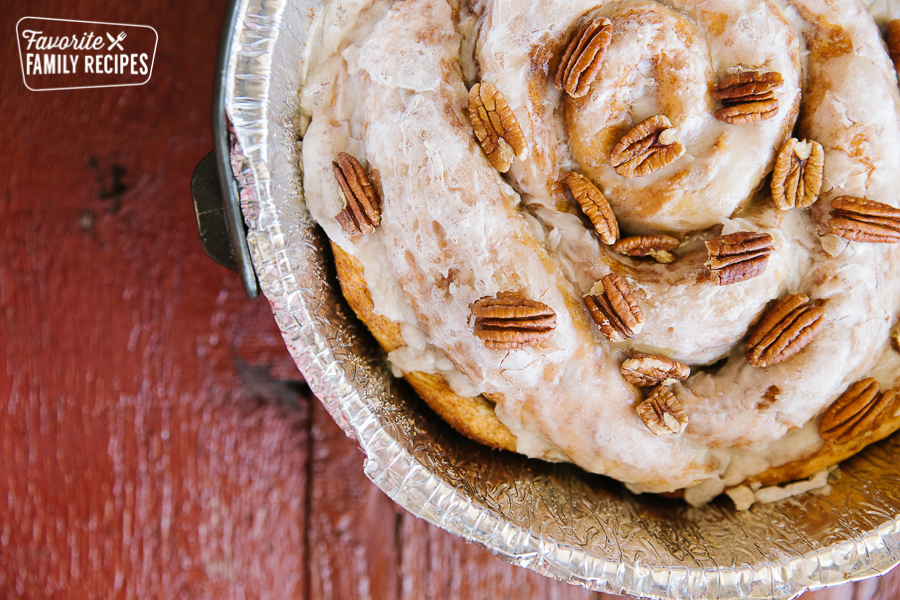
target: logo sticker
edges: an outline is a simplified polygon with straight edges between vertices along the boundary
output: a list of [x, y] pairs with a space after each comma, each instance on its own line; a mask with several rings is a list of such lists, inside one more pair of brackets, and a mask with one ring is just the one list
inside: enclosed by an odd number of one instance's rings
[[147, 83], [151, 77], [158, 39], [157, 30], [145, 25], [123, 24], [30, 17], [24, 17], [15, 25], [24, 84], [31, 91], [42, 91], [109, 87], [138, 86]]

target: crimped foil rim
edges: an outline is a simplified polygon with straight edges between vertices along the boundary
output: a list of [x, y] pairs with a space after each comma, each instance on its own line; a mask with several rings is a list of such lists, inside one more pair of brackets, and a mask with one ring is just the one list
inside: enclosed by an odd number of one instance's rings
[[[361, 446], [366, 455], [365, 474], [394, 501], [412, 513], [448, 531], [480, 545], [509, 562], [553, 578], [599, 591], [659, 598], [791, 598], [809, 590], [880, 575], [900, 562], [900, 517], [889, 518], [876, 528], [823, 548], [785, 554], [781, 560], [711, 568], [655, 565], [594, 555], [580, 548], [515, 524], [466, 495], [407, 451], [365, 401], [326, 341], [311, 309], [307, 283], [297, 276], [297, 265], [309, 257], [287, 240], [306, 239], [295, 138], [294, 117], [298, 111], [297, 93], [302, 76], [302, 51], [310, 23], [320, 0], [242, 0], [233, 36], [226, 88], [226, 109], [235, 131], [234, 171], [239, 183], [251, 254], [263, 293], [268, 299], [287, 346], [311, 388], [340, 427]], [[845, 566], [855, 558], [852, 570]]]

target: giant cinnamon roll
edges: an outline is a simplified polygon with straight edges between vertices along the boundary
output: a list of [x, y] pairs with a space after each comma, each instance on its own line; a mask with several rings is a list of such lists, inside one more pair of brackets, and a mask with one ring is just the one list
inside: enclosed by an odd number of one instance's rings
[[330, 3], [317, 18], [318, 32], [302, 94], [304, 187], [309, 208], [332, 242], [344, 295], [387, 352], [392, 366], [456, 429], [482, 443], [553, 461], [566, 461], [625, 482], [635, 491], [683, 492], [698, 503], [738, 484], [768, 485], [811, 476], [900, 427], [900, 353], [889, 345], [900, 304], [900, 101], [896, 75], [872, 15], [857, 0], [539, 0], [531, 3], [508, 0], [360, 0]]

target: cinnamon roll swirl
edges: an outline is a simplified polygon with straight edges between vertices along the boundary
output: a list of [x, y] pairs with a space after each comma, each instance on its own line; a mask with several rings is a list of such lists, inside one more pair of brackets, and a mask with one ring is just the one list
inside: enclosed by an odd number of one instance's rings
[[900, 113], [897, 77], [874, 18], [858, 0], [470, 0], [361, 0], [329, 4], [318, 18], [317, 50], [301, 95], [308, 126], [303, 135], [303, 171], [307, 206], [332, 241], [342, 286], [349, 302], [388, 353], [390, 363], [453, 427], [481, 443], [552, 461], [566, 461], [625, 482], [635, 491], [683, 492], [690, 502], [701, 502], [739, 483], [772, 484], [810, 476], [900, 428], [900, 355], [888, 343], [900, 309]]

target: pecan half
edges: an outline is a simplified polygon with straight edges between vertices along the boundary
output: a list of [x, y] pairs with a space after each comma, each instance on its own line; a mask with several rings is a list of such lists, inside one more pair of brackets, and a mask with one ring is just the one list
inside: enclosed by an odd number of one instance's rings
[[642, 330], [644, 319], [644, 314], [626, 282], [617, 274], [611, 273], [606, 275], [593, 286], [590, 294], [583, 298], [593, 319], [598, 325], [603, 333], [610, 341], [619, 342], [632, 338]]
[[332, 163], [333, 172], [344, 198], [345, 207], [335, 218], [350, 238], [365, 234], [372, 233], [380, 223], [381, 210], [380, 199], [377, 192], [368, 177], [365, 170], [356, 158], [346, 153], [340, 152]]
[[658, 436], [667, 436], [678, 435], [684, 432], [688, 422], [688, 418], [682, 404], [668, 387], [660, 386], [645, 400], [637, 405], [636, 409], [639, 416], [650, 431]]
[[475, 135], [493, 165], [499, 172], [504, 173], [508, 171], [514, 158], [525, 159], [528, 154], [527, 146], [524, 134], [514, 114], [501, 94], [494, 86], [488, 83], [474, 84], [469, 93], [468, 110]]
[[898, 70], [898, 65], [900, 65], [900, 19], [895, 19], [888, 22], [886, 29], [885, 39], [889, 54], [894, 64], [896, 70]]
[[567, 44], [557, 70], [554, 80], [554, 85], [559, 92], [564, 90], [571, 96], [576, 98], [585, 95], [598, 74], [605, 54], [611, 40], [611, 21], [605, 17], [598, 17], [583, 24], [572, 37]]
[[619, 227], [615, 216], [608, 202], [598, 188], [587, 178], [576, 172], [568, 172], [565, 177], [566, 184], [585, 214], [590, 220], [601, 242], [607, 245], [615, 243], [619, 234]]
[[894, 389], [881, 393], [876, 379], [868, 378], [853, 384], [827, 409], [819, 426], [819, 433], [823, 439], [838, 444], [846, 443], [859, 436], [876, 429], [882, 420], [892, 415], [900, 406], [900, 397]]
[[769, 119], [774, 117], [777, 113], [778, 107], [778, 103], [777, 99], [740, 104], [723, 108], [716, 111], [715, 115], [718, 120], [734, 125], [741, 125]]
[[801, 143], [795, 138], [791, 138], [782, 145], [777, 157], [771, 181], [772, 198], [779, 209], [786, 210], [796, 207], [805, 209], [812, 205], [818, 197], [822, 185], [824, 165], [824, 149], [818, 142], [805, 140]]
[[638, 353], [623, 362], [620, 368], [621, 373], [626, 380], [639, 387], [647, 387], [659, 385], [669, 385], [687, 378], [690, 374], [690, 368], [685, 364], [666, 356]]
[[898, 352], [900, 352], [900, 322], [892, 328], [890, 338], [892, 347]]
[[713, 93], [714, 98], [722, 101], [724, 108], [717, 110], [714, 115], [718, 120], [731, 124], [745, 124], [768, 119], [774, 117], [778, 110], [778, 102], [773, 92], [784, 84], [782, 74], [775, 72], [747, 71], [724, 77], [718, 84]]
[[827, 223], [831, 232], [839, 236], [853, 241], [873, 243], [895, 243], [900, 242], [900, 210], [885, 204], [852, 196], [840, 196], [831, 201], [831, 217]]
[[644, 176], [669, 165], [684, 154], [685, 148], [677, 138], [671, 122], [665, 115], [655, 115], [635, 126], [613, 147], [610, 157], [611, 163], [617, 173], [624, 177], [630, 178]]
[[540, 302], [525, 299], [510, 293], [499, 293], [496, 298], [484, 297], [474, 303], [471, 313], [475, 316], [474, 331], [475, 336], [484, 341], [486, 347], [498, 350], [520, 349], [527, 346], [538, 345], [551, 337], [556, 325], [556, 315], [552, 308]]
[[666, 235], [646, 235], [644, 236], [635, 236], [624, 238], [620, 240], [612, 246], [612, 251], [634, 257], [650, 256], [660, 263], [670, 263], [675, 260], [675, 256], [669, 251], [680, 247], [680, 241], [676, 238]]
[[751, 330], [745, 349], [745, 356], [750, 364], [757, 367], [766, 367], [780, 363], [794, 355], [810, 343], [820, 328], [825, 322], [825, 312], [824, 307], [811, 303], [805, 294], [793, 294], [785, 297], [769, 309]]
[[764, 272], [767, 266], [768, 256], [774, 249], [772, 236], [766, 233], [742, 231], [709, 239], [705, 243], [708, 253], [708, 259], [705, 264], [709, 271], [709, 277], [719, 285], [727, 285], [743, 281], [757, 276]]

